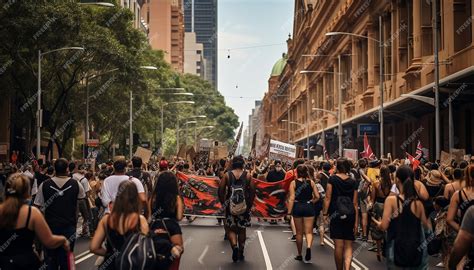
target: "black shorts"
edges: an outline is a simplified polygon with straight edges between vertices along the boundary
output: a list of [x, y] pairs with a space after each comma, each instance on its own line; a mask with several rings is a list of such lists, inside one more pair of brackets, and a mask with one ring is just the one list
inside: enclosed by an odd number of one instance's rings
[[313, 203], [309, 202], [295, 202], [294, 205], [292, 213], [293, 218], [308, 217], [314, 217], [315, 215], [315, 208]]
[[323, 200], [320, 200], [314, 204], [315, 212], [315, 216], [316, 218], [319, 217], [321, 212], [323, 208]]

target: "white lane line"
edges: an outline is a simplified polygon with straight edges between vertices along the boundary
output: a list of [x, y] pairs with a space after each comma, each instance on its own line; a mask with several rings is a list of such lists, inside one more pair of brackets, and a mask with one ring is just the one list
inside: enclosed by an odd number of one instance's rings
[[[366, 270], [370, 269], [358, 260], [353, 257], [352, 259], [351, 266], [355, 268], [354, 269], [358, 270], [362, 270], [362, 269]], [[334, 242], [333, 243], [332, 239], [327, 238], [325, 235], [324, 242], [332, 248], [335, 249]], [[358, 266], [360, 265], [361, 267]]]
[[83, 251], [85, 252], [79, 254], [75, 256], [75, 260], [77, 260], [81, 257], [91, 252], [88, 250], [87, 251]]
[[96, 254], [91, 253], [89, 254], [88, 255], [83, 257], [75, 262], [76, 265], [94, 256]]
[[263, 253], [266, 266], [266, 270], [273, 270], [270, 259], [267, 249], [264, 242], [264, 241], [261, 230], [260, 232], [259, 230], [255, 231], [257, 232], [259, 240], [262, 250]]
[[292, 233], [292, 231], [290, 230], [285, 230], [281, 232], [285, 233]]
[[209, 247], [209, 245], [206, 245], [202, 253], [198, 259], [198, 261], [202, 266], [203, 264], [203, 260], [208, 251]]

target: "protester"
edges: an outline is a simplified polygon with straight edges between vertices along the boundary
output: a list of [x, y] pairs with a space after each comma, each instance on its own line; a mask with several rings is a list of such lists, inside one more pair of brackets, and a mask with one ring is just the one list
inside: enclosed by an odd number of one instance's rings
[[171, 251], [173, 258], [173, 263], [169, 269], [179, 269], [180, 258], [184, 251], [184, 246], [181, 228], [178, 222], [183, 219], [184, 209], [184, 205], [183, 200], [179, 194], [178, 187], [178, 181], [175, 175], [170, 172], [163, 172], [158, 177], [155, 188], [152, 194], [150, 202], [152, 211], [150, 227], [150, 231], [154, 233], [156, 238], [169, 238], [173, 247]]
[[339, 158], [336, 163], [336, 174], [330, 176], [327, 186], [323, 212], [326, 220], [330, 225], [330, 236], [334, 241], [335, 246], [334, 253], [335, 261], [337, 269], [350, 269], [352, 260], [352, 243], [355, 239], [355, 234], [357, 230], [358, 218], [356, 211], [358, 207], [358, 200], [357, 185], [355, 180], [351, 179], [348, 175], [350, 168], [348, 160], [344, 158]]
[[303, 260], [302, 255], [303, 235], [305, 235], [306, 241], [306, 248], [305, 261], [311, 261], [311, 250], [313, 239], [313, 228], [315, 213], [314, 203], [319, 200], [319, 193], [314, 182], [309, 179], [309, 171], [307, 165], [299, 165], [297, 168], [297, 179], [292, 181], [289, 188], [289, 193], [288, 214], [292, 215], [296, 229], [296, 243], [298, 254], [295, 259], [300, 261]]
[[445, 186], [444, 191], [444, 197], [449, 200], [450, 200], [456, 191], [461, 190], [464, 186], [465, 188], [465, 182], [463, 178], [463, 173], [461, 169], [459, 168], [455, 168], [452, 173], [453, 181]]
[[266, 177], [266, 181], [269, 182], [277, 182], [283, 180], [284, 180], [286, 172], [283, 169], [281, 161], [277, 160], [274, 164], [274, 168], [270, 170], [269, 171]]
[[[120, 251], [125, 241], [130, 234], [141, 232], [139, 233], [147, 234], [149, 230], [147, 221], [145, 217], [139, 214], [142, 207], [136, 183], [133, 181], [121, 181], [118, 187], [118, 192], [114, 200], [111, 213], [104, 216], [99, 223], [98, 227], [90, 243], [90, 251], [95, 255], [104, 256], [104, 260], [98, 269], [111, 270], [115, 269], [115, 258], [120, 256], [115, 252]], [[105, 248], [102, 246], [105, 241]], [[114, 163], [114, 168], [118, 167]]]
[[[53, 234], [62, 235], [66, 237], [70, 243], [70, 247], [73, 252], [76, 238], [76, 230], [77, 218], [76, 214], [78, 201], [85, 199], [85, 194], [83, 186], [69, 176], [68, 162], [65, 158], [60, 158], [54, 162], [55, 176], [43, 182], [39, 187], [34, 203], [37, 206], [44, 212], [45, 218]], [[46, 248], [45, 252], [48, 269], [67, 269], [67, 254], [63, 248], [50, 249]]]
[[[120, 159], [115, 161], [113, 165], [114, 169], [114, 174], [110, 176], [105, 179], [101, 191], [101, 198], [103, 205], [107, 207], [106, 212], [110, 212], [113, 203], [119, 191], [119, 186], [123, 181], [131, 180], [136, 186], [138, 191], [138, 195], [141, 205], [141, 209], [147, 209], [146, 197], [143, 185], [137, 178], [132, 177], [125, 175], [127, 164], [124, 159]], [[149, 213], [149, 211], [146, 212]]]
[[149, 173], [143, 170], [142, 165], [143, 167], [143, 162], [141, 157], [136, 156], [132, 157], [132, 166], [133, 166], [132, 170], [126, 173], [126, 175], [131, 176], [141, 181], [145, 191], [146, 197], [150, 197], [153, 190], [153, 184], [152, 179]]
[[12, 174], [5, 183], [5, 201], [0, 206], [0, 243], [10, 243], [0, 249], [0, 269], [5, 270], [26, 270], [37, 269], [41, 267], [41, 263], [33, 249], [33, 241], [36, 236], [44, 246], [49, 249], [61, 248], [66, 251], [69, 251], [69, 241], [65, 236], [57, 235], [53, 235], [41, 212], [37, 208], [25, 203], [30, 197], [30, 184], [29, 180], [26, 176], [19, 174]]
[[396, 184], [400, 193], [396, 196], [388, 196], [384, 204], [383, 216], [381, 220], [373, 219], [380, 230], [387, 231], [386, 256], [388, 269], [399, 269], [397, 267], [418, 267], [423, 270], [426, 266], [427, 260], [426, 245], [422, 245], [425, 239], [424, 235], [431, 231], [431, 224], [426, 217], [423, 204], [418, 198], [414, 182], [414, 174], [412, 169], [404, 165], [398, 168], [396, 172]]
[[232, 170], [226, 174], [220, 183], [218, 192], [220, 202], [224, 205], [226, 218], [225, 225], [227, 228], [228, 239], [232, 248], [232, 260], [235, 262], [239, 260], [244, 261], [244, 250], [246, 238], [246, 228], [250, 226], [250, 212], [255, 196], [255, 186], [248, 173], [244, 169], [245, 162], [242, 156], [237, 156], [232, 159]]
[[[378, 220], [383, 217], [383, 212], [385, 200], [389, 196], [392, 184], [390, 174], [390, 170], [386, 165], [382, 165], [380, 169], [380, 181], [375, 183], [372, 192], [371, 197], [374, 198], [374, 204], [372, 213], [372, 217]], [[372, 227], [371, 225], [371, 233], [372, 239], [377, 243], [373, 248], [369, 248], [369, 251], [373, 250], [377, 252], [377, 258], [381, 261], [381, 250], [382, 246], [383, 232], [379, 230], [376, 226]]]
[[90, 237], [89, 228], [91, 220], [90, 214], [91, 216], [90, 206], [88, 200], [89, 196], [90, 198], [91, 187], [88, 180], [85, 175], [85, 169], [82, 164], [76, 171], [75, 168], [75, 163], [71, 162], [69, 165], [69, 169], [74, 168], [72, 169], [76, 172], [72, 174], [72, 178], [79, 182], [82, 186], [84, 190], [86, 196], [84, 200], [79, 200], [78, 205], [79, 211], [82, 217], [82, 230], [80, 236]]
[[465, 265], [464, 264], [464, 269], [474, 269], [474, 207], [471, 206], [466, 212], [455, 241], [451, 252], [449, 260], [448, 267], [451, 270], [460, 269], [456, 268], [464, 256], [467, 256], [467, 261]]
[[[465, 187], [455, 192], [451, 198], [447, 216], [447, 222], [455, 231], [459, 231], [461, 223], [466, 212], [470, 206], [474, 205], [474, 165], [470, 164], [465, 170], [464, 176], [465, 180]], [[460, 215], [457, 214], [460, 213]]]

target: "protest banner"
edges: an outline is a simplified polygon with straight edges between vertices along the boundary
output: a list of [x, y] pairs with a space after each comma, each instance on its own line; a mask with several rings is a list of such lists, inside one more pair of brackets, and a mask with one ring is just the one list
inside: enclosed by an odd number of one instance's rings
[[136, 151], [134, 155], [135, 156], [142, 158], [142, 162], [144, 163], [148, 163], [151, 157], [152, 153], [152, 151], [148, 149], [138, 146]]
[[267, 182], [253, 179], [256, 189], [256, 194], [252, 210], [252, 216], [256, 217], [272, 219], [278, 219], [282, 218], [286, 215], [287, 211], [287, 206], [286, 202], [289, 186], [294, 177], [292, 174], [287, 174], [284, 180], [276, 182]]
[[269, 158], [272, 159], [278, 159], [282, 161], [289, 162], [293, 162], [293, 161], [296, 157], [296, 147], [293, 145], [285, 143], [280, 141], [274, 140], [270, 140], [269, 151]]
[[356, 149], [343, 149], [343, 157], [345, 157], [347, 158], [355, 161], [358, 160], [358, 150]]
[[184, 215], [189, 216], [214, 217], [224, 217], [224, 211], [218, 198], [219, 177], [202, 177], [194, 175], [188, 175], [178, 172], [177, 176], [179, 180], [180, 193], [184, 200], [184, 207], [185, 205]]

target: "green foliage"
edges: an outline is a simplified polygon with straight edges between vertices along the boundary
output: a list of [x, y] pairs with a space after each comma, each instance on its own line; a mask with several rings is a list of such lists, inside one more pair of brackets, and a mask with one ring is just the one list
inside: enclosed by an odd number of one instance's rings
[[[201, 130], [199, 135], [223, 141], [232, 140], [238, 120], [232, 109], [226, 106], [223, 97], [207, 82], [195, 76], [176, 74], [165, 61], [163, 51], [152, 51], [143, 32], [134, 28], [132, 24], [133, 15], [129, 10], [118, 7], [110, 8], [78, 5], [75, 1], [26, 1], [0, 1], [0, 35], [3, 39], [0, 48], [0, 95], [12, 101], [12, 125], [14, 132], [22, 128], [26, 130], [24, 150], [30, 152], [35, 142], [35, 125], [37, 101], [38, 51], [45, 52], [64, 47], [83, 46], [85, 51], [67, 50], [45, 54], [41, 60], [41, 76], [43, 119], [43, 130], [50, 134], [49, 151], [55, 143], [61, 155], [69, 157], [72, 138], [76, 138], [76, 150], [83, 141], [84, 127], [86, 115], [86, 85], [88, 85], [90, 100], [90, 123], [96, 133], [100, 135], [102, 150], [110, 154], [112, 143], [119, 143], [122, 147], [121, 151], [126, 152], [124, 140], [128, 137], [129, 119], [129, 93], [133, 91], [133, 131], [140, 134], [140, 138], [160, 144], [161, 106], [164, 102], [193, 99], [196, 105], [168, 105], [164, 111], [164, 124], [168, 137], [164, 152], [173, 153], [176, 138], [173, 139], [177, 117], [183, 124], [191, 115], [204, 114], [208, 118], [200, 121], [198, 125], [216, 125], [215, 131]], [[184, 87], [186, 91], [194, 93], [194, 97], [167, 96], [161, 88]], [[157, 70], [141, 70], [139, 66], [156, 66]]]

